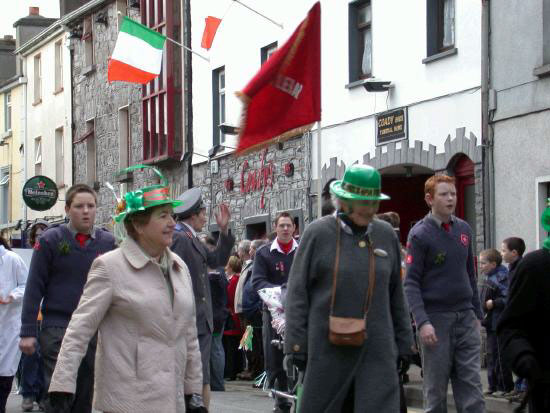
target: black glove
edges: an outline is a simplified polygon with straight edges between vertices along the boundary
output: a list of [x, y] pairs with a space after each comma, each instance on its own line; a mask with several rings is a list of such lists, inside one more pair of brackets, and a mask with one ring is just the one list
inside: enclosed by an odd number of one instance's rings
[[284, 358], [283, 365], [284, 369], [287, 373], [287, 375], [290, 375], [292, 371], [292, 367], [295, 366], [300, 372], [304, 372], [306, 368], [307, 360], [307, 354], [301, 353], [294, 353], [292, 354], [287, 354]]
[[399, 375], [401, 376], [407, 373], [411, 364], [412, 356], [410, 355], [400, 355], [399, 354], [397, 363], [398, 371]]
[[529, 353], [525, 353], [519, 357], [515, 364], [515, 371], [519, 377], [526, 378], [532, 384], [539, 381], [543, 378], [543, 374], [539, 364], [535, 357]]
[[204, 405], [202, 397], [198, 394], [192, 394], [190, 395], [185, 395], [186, 412], [189, 413], [208, 413], [208, 411]]
[[72, 406], [73, 398], [73, 394], [64, 392], [50, 392], [49, 395], [49, 403], [53, 411], [60, 412], [70, 411]]

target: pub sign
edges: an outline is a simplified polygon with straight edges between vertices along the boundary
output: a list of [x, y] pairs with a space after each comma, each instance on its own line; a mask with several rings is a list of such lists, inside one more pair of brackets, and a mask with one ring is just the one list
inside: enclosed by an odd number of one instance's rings
[[376, 116], [376, 146], [382, 145], [399, 140], [403, 140], [408, 138], [408, 118], [407, 107], [404, 107], [381, 113]]
[[57, 185], [49, 177], [38, 175], [29, 179], [24, 185], [22, 193], [24, 202], [30, 209], [38, 211], [44, 211], [49, 209], [56, 204], [58, 197], [58, 192]]

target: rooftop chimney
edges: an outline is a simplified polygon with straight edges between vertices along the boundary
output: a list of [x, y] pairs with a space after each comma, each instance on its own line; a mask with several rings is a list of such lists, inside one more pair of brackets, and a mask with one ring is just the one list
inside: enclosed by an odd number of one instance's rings
[[29, 8], [29, 15], [32, 16], [38, 16], [39, 14], [39, 7], [32, 6], [30, 7]]

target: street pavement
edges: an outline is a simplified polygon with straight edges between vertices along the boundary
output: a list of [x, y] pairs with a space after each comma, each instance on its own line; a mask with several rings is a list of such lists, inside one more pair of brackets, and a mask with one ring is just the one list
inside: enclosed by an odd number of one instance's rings
[[[210, 411], [212, 413], [266, 413], [271, 412], [273, 405], [273, 401], [267, 394], [258, 389], [253, 389], [251, 382], [227, 382], [225, 392], [213, 392]], [[20, 413], [21, 397], [13, 393], [8, 400], [6, 413]], [[420, 413], [421, 409], [415, 409], [409, 408], [408, 413]], [[34, 412], [38, 411], [36, 404]], [[95, 410], [94, 413], [100, 413]]]

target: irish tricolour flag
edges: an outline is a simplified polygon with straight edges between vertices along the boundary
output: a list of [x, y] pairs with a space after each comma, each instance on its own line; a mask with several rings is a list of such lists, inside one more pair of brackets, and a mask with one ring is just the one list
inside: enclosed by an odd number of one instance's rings
[[160, 74], [162, 63], [162, 54], [166, 37], [151, 29], [132, 20], [127, 17], [124, 17], [113, 53], [109, 62], [108, 69], [108, 81], [121, 81], [145, 84], [152, 80]]

